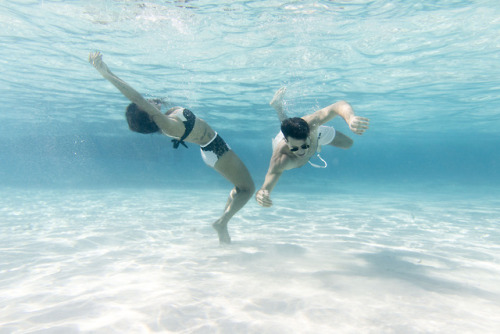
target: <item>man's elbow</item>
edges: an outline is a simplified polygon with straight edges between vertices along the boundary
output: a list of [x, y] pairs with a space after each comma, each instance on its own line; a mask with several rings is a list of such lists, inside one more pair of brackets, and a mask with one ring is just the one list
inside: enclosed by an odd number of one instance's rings
[[343, 100], [340, 101], [336, 103], [338, 103], [338, 107], [337, 107], [341, 115], [342, 114], [347, 114], [351, 112], [352, 112], [352, 108], [350, 104], [347, 102]]

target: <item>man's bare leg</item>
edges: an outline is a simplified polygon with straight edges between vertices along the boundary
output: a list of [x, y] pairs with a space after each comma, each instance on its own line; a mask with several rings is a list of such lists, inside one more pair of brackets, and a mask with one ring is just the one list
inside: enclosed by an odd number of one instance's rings
[[353, 145], [353, 141], [352, 139], [341, 132], [340, 131], [336, 131], [334, 139], [328, 145], [344, 149], [348, 149]]
[[284, 101], [283, 103], [284, 96], [286, 92], [286, 87], [282, 87], [278, 90], [277, 90], [273, 98], [270, 103], [270, 104], [276, 111], [278, 115], [280, 122], [288, 118], [288, 117], [284, 109]]

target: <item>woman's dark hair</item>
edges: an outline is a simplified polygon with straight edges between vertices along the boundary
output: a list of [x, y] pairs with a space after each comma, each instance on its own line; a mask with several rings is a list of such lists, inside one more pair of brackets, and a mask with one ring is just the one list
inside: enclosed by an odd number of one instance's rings
[[130, 130], [140, 133], [144, 134], [148, 134], [158, 132], [160, 129], [156, 124], [146, 112], [138, 108], [138, 106], [134, 103], [130, 103], [126, 109], [126, 117]]
[[307, 139], [310, 130], [308, 123], [304, 119], [297, 117], [289, 118], [282, 121], [281, 126], [281, 131], [285, 138], [291, 137], [297, 139]]

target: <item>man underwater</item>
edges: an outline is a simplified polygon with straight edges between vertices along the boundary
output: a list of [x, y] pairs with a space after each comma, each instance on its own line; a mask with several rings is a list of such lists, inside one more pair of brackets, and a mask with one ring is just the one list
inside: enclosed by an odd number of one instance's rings
[[[308, 162], [315, 167], [327, 167], [326, 163], [319, 155], [322, 146], [327, 145], [347, 149], [352, 146], [353, 140], [347, 136], [331, 127], [323, 125], [338, 115], [342, 117], [355, 134], [361, 135], [369, 128], [369, 119], [362, 117], [356, 116], [350, 104], [344, 101], [340, 101], [303, 117], [288, 118], [284, 110], [283, 97], [286, 91], [286, 87], [282, 87], [275, 94], [270, 104], [276, 111], [281, 122], [281, 132], [273, 139], [273, 152], [270, 163], [263, 185], [257, 192], [255, 197], [259, 205], [266, 207], [272, 206], [270, 194], [284, 171], [301, 167]], [[325, 164], [324, 166], [319, 166], [309, 161], [315, 153]]]

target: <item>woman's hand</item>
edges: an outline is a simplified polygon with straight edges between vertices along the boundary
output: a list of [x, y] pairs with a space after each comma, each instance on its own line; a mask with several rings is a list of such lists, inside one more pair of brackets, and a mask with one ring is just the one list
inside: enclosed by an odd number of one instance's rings
[[91, 52], [89, 55], [89, 63], [93, 65], [101, 74], [109, 73], [109, 70], [107, 66], [103, 61], [101, 52]]

